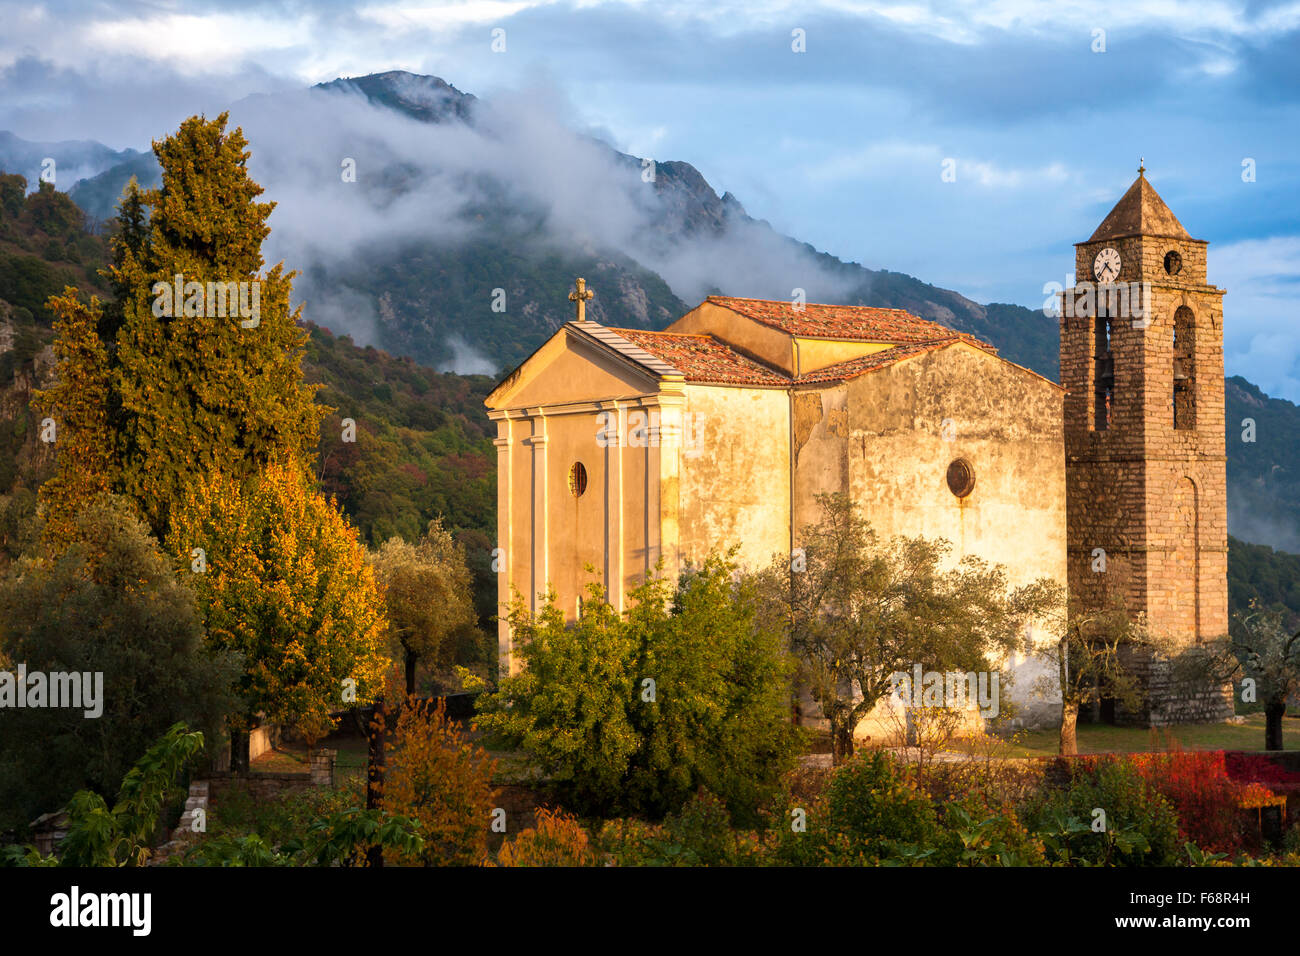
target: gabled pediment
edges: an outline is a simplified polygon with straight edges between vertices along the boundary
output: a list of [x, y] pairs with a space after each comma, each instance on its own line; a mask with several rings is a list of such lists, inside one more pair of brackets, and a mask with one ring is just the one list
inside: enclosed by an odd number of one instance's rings
[[560, 328], [553, 336], [500, 383], [484, 401], [489, 409], [533, 407], [630, 398], [658, 392], [663, 384], [683, 381], [680, 372], [609, 330], [590, 322], [578, 323], [570, 322]]

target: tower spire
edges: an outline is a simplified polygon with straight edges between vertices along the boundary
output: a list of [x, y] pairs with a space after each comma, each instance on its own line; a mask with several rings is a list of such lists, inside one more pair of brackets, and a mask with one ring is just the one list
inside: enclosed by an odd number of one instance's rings
[[1145, 170], [1144, 161], [1144, 157], [1140, 157], [1139, 163], [1139, 167], [1138, 172], [1140, 177], [1144, 176]]

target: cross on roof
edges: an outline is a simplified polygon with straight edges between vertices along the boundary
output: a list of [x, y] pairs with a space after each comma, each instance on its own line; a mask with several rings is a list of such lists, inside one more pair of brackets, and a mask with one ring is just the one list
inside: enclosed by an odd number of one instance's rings
[[576, 317], [575, 321], [580, 322], [585, 321], [585, 302], [594, 296], [594, 292], [585, 288], [585, 278], [580, 277], [576, 279], [576, 291], [569, 294], [569, 300], [576, 303]]

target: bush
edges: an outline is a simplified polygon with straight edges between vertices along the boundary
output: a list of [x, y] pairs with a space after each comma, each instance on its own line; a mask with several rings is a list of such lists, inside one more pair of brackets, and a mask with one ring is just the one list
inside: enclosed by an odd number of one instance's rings
[[778, 861], [792, 865], [872, 865], [884, 862], [921, 862], [944, 850], [952, 851], [952, 841], [944, 834], [935, 811], [927, 797], [912, 786], [894, 760], [880, 752], [861, 753], [835, 771], [822, 798], [805, 813], [806, 833], [796, 829], [797, 816], [788, 817], [781, 829], [776, 852]]
[[618, 866], [745, 866], [762, 865], [765, 852], [754, 832], [734, 829], [726, 806], [720, 798], [701, 790], [687, 802], [679, 812], [668, 816], [661, 825], [634, 819], [607, 820], [599, 834], [601, 850]]
[[439, 699], [435, 708], [409, 697], [397, 720], [382, 790], [384, 812], [418, 820], [424, 845], [417, 856], [397, 850], [385, 853], [386, 861], [399, 865], [478, 865], [485, 860], [494, 793], [491, 784], [496, 764], [482, 749], [467, 741], [457, 728], [446, 720], [444, 700]]
[[584, 867], [597, 865], [598, 859], [585, 830], [576, 819], [559, 811], [540, 808], [537, 812], [537, 827], [524, 830], [503, 844], [497, 855], [497, 865], [512, 867], [536, 867], [545, 866]]
[[1282, 849], [1284, 854], [1289, 857], [1300, 857], [1300, 822], [1293, 820], [1291, 825], [1284, 837]]
[[1247, 785], [1229, 778], [1224, 752], [1175, 752], [1162, 754], [1137, 754], [1130, 758], [1150, 787], [1162, 794], [1177, 813], [1179, 834], [1182, 840], [1194, 842], [1199, 848], [1231, 854], [1244, 848], [1240, 806], [1247, 793]]
[[[1090, 759], [1077, 757], [1062, 768], [1068, 781], [1065, 786], [1047, 785], [1030, 799], [1021, 814], [1026, 823], [1044, 840], [1049, 861], [1101, 865], [1177, 866], [1182, 857], [1177, 815], [1166, 799], [1149, 784], [1131, 762], [1112, 758]], [[1092, 829], [1103, 819], [1094, 811], [1103, 810], [1105, 830]]]
[[243, 782], [238, 781], [221, 793], [220, 799], [212, 802], [207, 839], [236, 839], [256, 835], [270, 848], [274, 849], [302, 835], [313, 821], [339, 813], [363, 803], [364, 795], [358, 786], [314, 787], [282, 793], [270, 799], [258, 799]]
[[[233, 702], [229, 691], [238, 663], [227, 655], [211, 654], [204, 648], [194, 592], [169, 569], [160, 548], [123, 500], [105, 496], [86, 505], [75, 520], [71, 540], [64, 553], [17, 561], [0, 587], [0, 660], [7, 658], [10, 672], [25, 662], [28, 673], [73, 672], [87, 675], [87, 689], [99, 687], [99, 714], [87, 719], [83, 708], [0, 708], [0, 829], [24, 825], [38, 814], [56, 809], [84, 787], [103, 795], [112, 794], [138, 757], [173, 724], [181, 720], [214, 738]], [[94, 685], [89, 683], [92, 674], [102, 675]]]
[[729, 557], [712, 556], [682, 574], [675, 589], [662, 579], [652, 579], [629, 595], [633, 607], [623, 616], [612, 608], [597, 585], [590, 586], [578, 620], [570, 625], [552, 599], [534, 616], [516, 598], [509, 619], [524, 669], [502, 681], [498, 693], [480, 700], [480, 723], [507, 745], [525, 749], [559, 788], [565, 805], [592, 815], [640, 814], [657, 820], [680, 809], [697, 789], [706, 789], [724, 801], [733, 824], [755, 825], [761, 808], [778, 792], [781, 775], [795, 762], [796, 732], [788, 720], [790, 667], [776, 636], [756, 624], [758, 597], [751, 582], [734, 580], [736, 566]]
[[941, 816], [941, 822], [948, 836], [944, 848], [934, 863], [973, 866], [1025, 866], [1046, 865], [1046, 852], [1042, 841], [1023, 824], [1010, 804], [992, 804], [983, 793], [971, 793], [944, 806]]

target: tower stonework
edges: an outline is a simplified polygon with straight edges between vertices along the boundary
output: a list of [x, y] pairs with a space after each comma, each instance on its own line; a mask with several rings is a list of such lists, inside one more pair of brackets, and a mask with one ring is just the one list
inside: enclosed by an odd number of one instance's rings
[[[1071, 595], [1086, 609], [1122, 599], [1130, 614], [1144, 616], [1150, 631], [1188, 648], [1227, 633], [1227, 528], [1222, 291], [1207, 282], [1207, 243], [1191, 237], [1140, 172], [1137, 180], [1087, 241], [1076, 244], [1076, 286], [1062, 297], [1060, 357], [1062, 384], [1067, 390], [1064, 415], [1067, 498], [1068, 581]], [[1232, 715], [1231, 688], [1174, 683], [1168, 663], [1131, 649], [1125, 662], [1141, 677], [1147, 700], [1140, 709], [1116, 712], [1119, 721], [1152, 725], [1220, 720]]]

